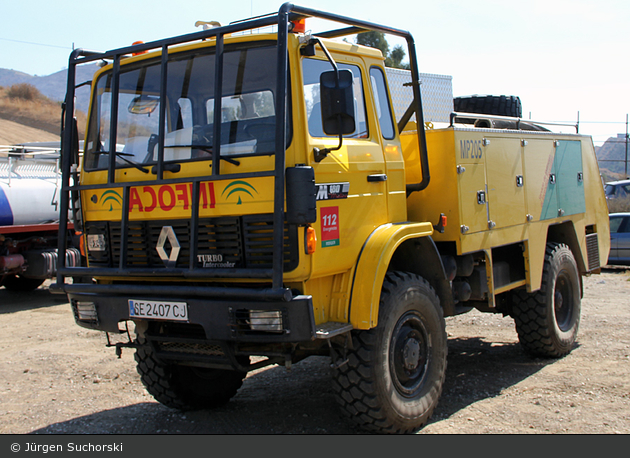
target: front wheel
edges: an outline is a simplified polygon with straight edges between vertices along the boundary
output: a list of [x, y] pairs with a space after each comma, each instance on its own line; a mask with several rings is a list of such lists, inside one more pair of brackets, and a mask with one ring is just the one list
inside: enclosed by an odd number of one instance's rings
[[241, 386], [246, 376], [245, 372], [170, 364], [162, 361], [155, 356], [151, 348], [142, 337], [137, 340], [143, 345], [136, 350], [135, 358], [137, 363], [137, 370], [146, 389], [157, 401], [169, 407], [180, 410], [194, 410], [218, 407], [227, 403], [236, 393]]
[[567, 245], [555, 243], [547, 243], [541, 289], [533, 293], [528, 293], [524, 290], [516, 291], [514, 295], [513, 306], [513, 315], [520, 343], [532, 355], [547, 357], [560, 357], [569, 353], [575, 344], [580, 320], [581, 304], [581, 294], [579, 273], [576, 261], [570, 249]]
[[417, 430], [426, 424], [438, 402], [442, 389], [446, 370], [447, 342], [443, 313], [437, 296], [426, 280], [416, 275], [403, 272], [391, 272], [385, 278], [380, 301], [378, 326], [372, 330], [353, 332], [353, 348], [350, 352], [347, 364], [335, 370], [333, 376], [333, 386], [336, 397], [344, 413], [362, 428], [371, 431], [389, 433], [409, 433]]

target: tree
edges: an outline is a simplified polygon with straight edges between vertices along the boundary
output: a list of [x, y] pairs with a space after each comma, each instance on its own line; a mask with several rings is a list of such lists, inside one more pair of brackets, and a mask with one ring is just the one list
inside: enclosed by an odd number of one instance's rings
[[402, 63], [403, 58], [404, 58], [406, 53], [401, 45], [396, 45], [389, 55], [385, 60], [385, 66], [390, 67], [408, 69], [410, 68], [408, 63]]
[[383, 56], [386, 57], [389, 55], [389, 45], [385, 37], [384, 33], [375, 31], [369, 31], [358, 34], [356, 40], [357, 44], [378, 49], [382, 52]]
[[390, 52], [388, 43], [384, 33], [376, 31], [371, 31], [358, 34], [356, 40], [357, 44], [374, 48], [379, 49], [382, 53], [385, 59], [385, 65], [389, 67], [409, 69], [409, 64], [403, 64], [402, 61], [406, 54], [402, 46], [396, 45], [391, 52]]

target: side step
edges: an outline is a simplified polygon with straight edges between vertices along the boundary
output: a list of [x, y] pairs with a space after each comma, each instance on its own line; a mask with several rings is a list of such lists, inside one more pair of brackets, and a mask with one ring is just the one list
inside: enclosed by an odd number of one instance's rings
[[336, 336], [341, 335], [350, 331], [354, 328], [350, 323], [327, 322], [316, 326], [316, 338], [325, 340], [330, 339]]

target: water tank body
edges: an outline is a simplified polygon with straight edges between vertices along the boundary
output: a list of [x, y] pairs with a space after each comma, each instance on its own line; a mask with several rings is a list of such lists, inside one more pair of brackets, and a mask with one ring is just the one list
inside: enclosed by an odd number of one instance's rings
[[0, 157], [0, 226], [25, 225], [48, 223], [58, 221], [59, 215], [58, 199], [61, 182], [56, 161], [30, 158], [18, 158]]

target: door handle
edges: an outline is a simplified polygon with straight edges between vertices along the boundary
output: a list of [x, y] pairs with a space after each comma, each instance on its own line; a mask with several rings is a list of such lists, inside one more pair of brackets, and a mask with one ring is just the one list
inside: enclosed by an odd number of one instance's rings
[[375, 174], [371, 175], [368, 175], [367, 180], [369, 182], [382, 182], [387, 181], [387, 175], [385, 174]]

